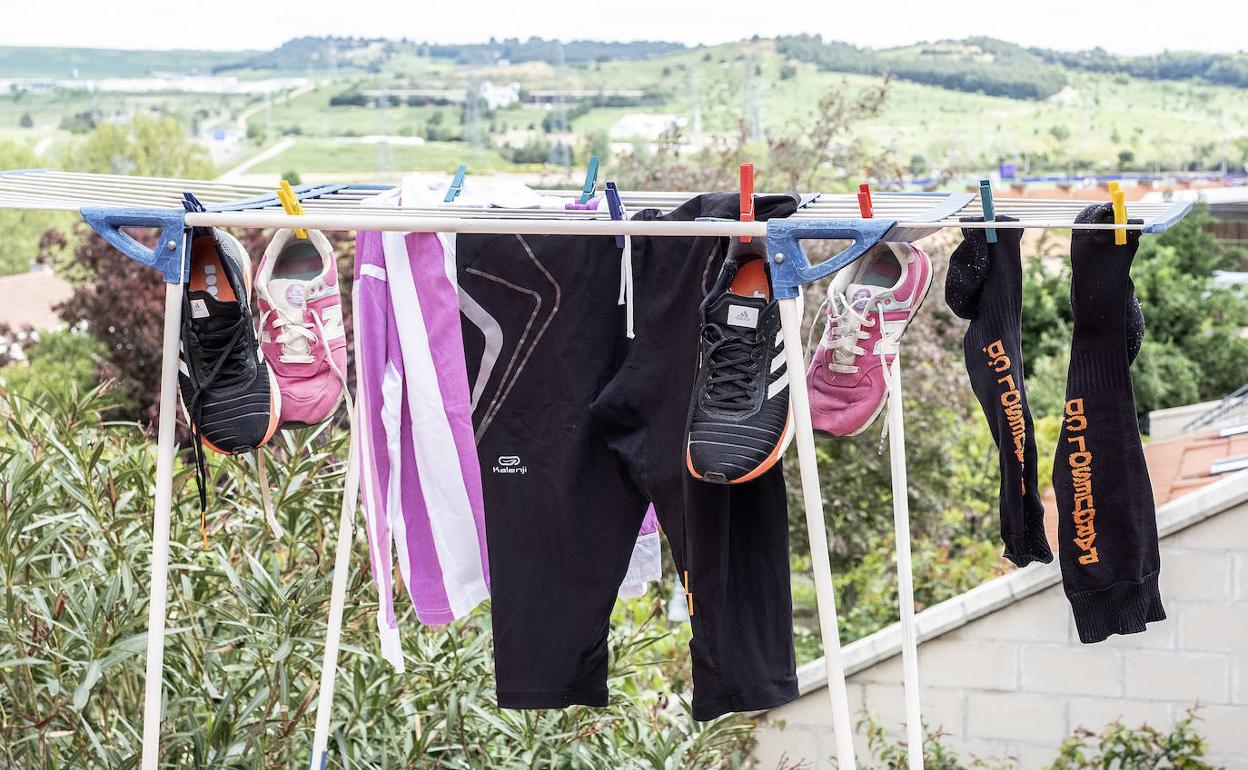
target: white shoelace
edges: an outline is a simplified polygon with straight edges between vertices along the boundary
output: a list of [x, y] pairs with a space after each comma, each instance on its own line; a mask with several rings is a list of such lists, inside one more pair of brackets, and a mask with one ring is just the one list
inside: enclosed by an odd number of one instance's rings
[[[261, 321], [262, 329], [268, 317], [273, 317], [272, 325], [278, 332], [276, 340], [281, 346], [282, 352], [279, 356], [279, 361], [285, 363], [310, 363], [315, 360], [311, 353], [311, 343], [317, 339], [309, 322], [290, 317], [274, 304], [273, 309], [262, 314]], [[312, 316], [315, 320], [315, 312]]]
[[[319, 339], [324, 349], [327, 361], [331, 369], [340, 380], [343, 387], [343, 398], [347, 407], [348, 420], [351, 433], [351, 449], [348, 457], [347, 480], [344, 486], [343, 506], [354, 505], [355, 495], [353, 484], [358, 485], [358, 462], [354, 448], [354, 436], [356, 420], [355, 407], [349, 391], [346, 375], [334, 361], [321, 320], [313, 312], [311, 316], [318, 333], [311, 332], [310, 325], [301, 324], [287, 328], [307, 328], [307, 340]], [[280, 539], [285, 533], [276, 517], [275, 508], [272, 501], [266, 466], [262, 447], [256, 450], [256, 458], [258, 469], [258, 478], [265, 518], [274, 535]], [[305, 343], [307, 361], [311, 361], [310, 345]], [[288, 361], [284, 354], [279, 360]], [[278, 321], [283, 319], [279, 313]], [[356, 477], [353, 483], [352, 476]]]
[[[881, 291], [867, 298], [859, 311], [843, 292], [838, 292], [829, 297], [834, 314], [829, 314], [827, 328], [822, 345], [832, 351], [833, 359], [829, 366], [834, 373], [856, 373], [861, 369], [854, 362], [867, 351], [859, 345], [860, 340], [868, 339], [871, 335], [864, 328], [873, 328], [883, 323], [883, 306], [892, 296], [891, 291]], [[873, 321], [870, 315], [873, 304], [879, 316]]]

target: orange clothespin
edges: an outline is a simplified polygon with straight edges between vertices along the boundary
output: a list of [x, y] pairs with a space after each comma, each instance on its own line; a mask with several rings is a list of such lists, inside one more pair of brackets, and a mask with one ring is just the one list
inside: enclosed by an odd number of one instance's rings
[[864, 219], [869, 219], [873, 218], [873, 203], [871, 195], [870, 187], [868, 183], [862, 183], [859, 187], [859, 191], [857, 195], [861, 217]]
[[[752, 163], [742, 163], [740, 167], [740, 207], [739, 221], [744, 222], [755, 222], [754, 191], [754, 167]], [[742, 236], [740, 240], [744, 243], [748, 243], [752, 240], [751, 236]]]

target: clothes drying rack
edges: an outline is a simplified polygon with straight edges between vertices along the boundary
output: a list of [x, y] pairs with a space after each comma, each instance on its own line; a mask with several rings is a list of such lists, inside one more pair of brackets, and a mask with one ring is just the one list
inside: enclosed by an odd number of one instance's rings
[[[790, 396], [839, 769], [855, 770], [853, 732], [838, 633], [834, 593], [807, 391], [798, 295], [802, 286], [834, 274], [880, 242], [911, 242], [949, 227], [990, 229], [1073, 228], [1075, 216], [1092, 201], [1003, 198], [956, 192], [873, 193], [871, 218], [865, 218], [854, 194], [805, 195], [795, 215], [765, 222], [711, 221], [676, 222], [612, 220], [608, 211], [540, 209], [472, 208], [454, 203], [417, 209], [370, 205], [369, 199], [392, 186], [360, 184], [306, 184], [294, 188], [304, 214], [286, 214], [277, 195], [267, 187], [214, 181], [74, 173], [44, 170], [0, 171], [0, 209], [77, 210], [98, 234], [129, 258], [161, 272], [166, 283], [151, 569], [141, 770], [155, 770], [158, 766], [172, 491], [177, 374], [184, 281], [188, 268], [187, 231], [193, 226], [566, 235], [765, 237], [775, 296], [780, 300], [783, 339], [791, 383]], [[888, 374], [888, 424], [898, 578], [903, 677], [909, 769], [922, 770], [923, 760], [901, 385], [900, 352]], [[354, 511], [344, 500], [337, 539], [331, 601], [310, 768], [324, 768], [327, 757], [328, 730], [349, 562]], [[1079, 224], [1079, 228], [1162, 232], [1177, 222], [1191, 209], [1191, 202], [1134, 203], [1127, 224]], [[671, 210], [696, 193], [652, 192], [619, 194], [626, 208]], [[821, 263], [811, 264], [801, 245], [802, 240], [848, 240], [849, 246]], [[157, 228], [160, 236], [150, 249], [130, 236], [122, 228]], [[189, 213], [182, 208], [182, 195], [192, 192], [208, 211]], [[990, 215], [994, 212], [1018, 221], [960, 222], [959, 217]], [[580, 191], [547, 191], [548, 195], [575, 198]]]

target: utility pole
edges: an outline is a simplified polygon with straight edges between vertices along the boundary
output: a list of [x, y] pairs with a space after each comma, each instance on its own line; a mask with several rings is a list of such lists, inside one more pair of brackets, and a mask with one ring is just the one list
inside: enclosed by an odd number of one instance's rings
[[[571, 165], [571, 156], [570, 149], [564, 141], [569, 130], [565, 95], [556, 95], [554, 102], [555, 118], [552, 123], [553, 133], [559, 138], [552, 142], [550, 157], [550, 162], [555, 165], [564, 166], [565, 172], [570, 173]], [[562, 41], [556, 41], [556, 76], [557, 90], [566, 90], [565, 52]]]

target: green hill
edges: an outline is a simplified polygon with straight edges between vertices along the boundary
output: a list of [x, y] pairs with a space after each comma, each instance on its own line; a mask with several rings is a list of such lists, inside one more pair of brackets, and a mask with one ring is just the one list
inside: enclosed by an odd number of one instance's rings
[[146, 77], [161, 73], [194, 74], [208, 74], [220, 64], [248, 56], [248, 52], [235, 52], [178, 50], [158, 51], [91, 48], [17, 47], [0, 46], [0, 78], [70, 78], [75, 76], [86, 79], [122, 77]]

